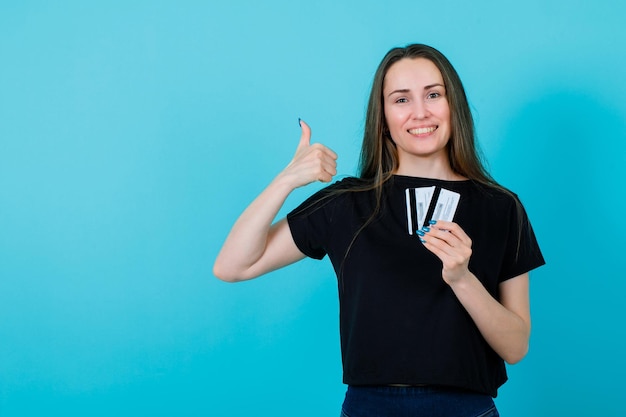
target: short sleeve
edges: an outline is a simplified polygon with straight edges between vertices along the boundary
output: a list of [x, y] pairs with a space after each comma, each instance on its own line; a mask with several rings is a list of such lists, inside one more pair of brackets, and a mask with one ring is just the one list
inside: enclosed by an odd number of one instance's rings
[[290, 230], [295, 243], [299, 250], [308, 257], [315, 259], [322, 259], [327, 253], [327, 243], [331, 228], [331, 219], [328, 215], [328, 211], [332, 205], [332, 192], [333, 186], [321, 190], [314, 194], [287, 215], [287, 219]]
[[295, 243], [299, 250], [307, 256], [316, 259], [321, 259], [328, 254], [331, 244], [331, 240], [342, 222], [340, 213], [342, 205], [346, 204], [351, 191], [362, 185], [359, 179], [352, 177], [346, 177], [322, 189], [314, 194], [287, 215], [288, 224]]
[[545, 264], [545, 261], [541, 251], [531, 224], [524, 208], [518, 199], [516, 204], [512, 203], [509, 212], [509, 230], [505, 254], [500, 275], [501, 282], [515, 277], [530, 271]]

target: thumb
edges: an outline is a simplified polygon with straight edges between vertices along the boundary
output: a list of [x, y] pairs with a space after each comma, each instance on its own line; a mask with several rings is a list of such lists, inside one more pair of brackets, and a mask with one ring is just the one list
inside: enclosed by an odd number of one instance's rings
[[302, 131], [299, 144], [298, 145], [298, 149], [303, 148], [310, 146], [311, 130], [309, 126], [303, 121], [299, 118], [299, 123], [301, 127]]

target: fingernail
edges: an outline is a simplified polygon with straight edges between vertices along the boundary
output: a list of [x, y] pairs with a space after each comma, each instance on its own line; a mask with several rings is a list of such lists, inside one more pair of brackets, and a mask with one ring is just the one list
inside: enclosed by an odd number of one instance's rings
[[419, 236], [423, 236], [426, 234], [421, 230], [417, 230], [416, 232]]
[[420, 238], [420, 242], [422, 243], [426, 243], [426, 241], [424, 239]]
[[298, 118], [298, 123], [300, 127], [302, 127], [301, 122], [301, 118]]
[[426, 226], [424, 226], [421, 230], [424, 232], [429, 232], [430, 230], [430, 228]]
[[438, 222], [435, 220], [429, 220], [429, 224], [432, 225], [436, 224]]

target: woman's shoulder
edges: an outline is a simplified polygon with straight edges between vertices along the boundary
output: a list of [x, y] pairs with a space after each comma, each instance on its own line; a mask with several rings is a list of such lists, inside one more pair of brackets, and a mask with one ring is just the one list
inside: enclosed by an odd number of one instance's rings
[[368, 186], [372, 182], [356, 177], [351, 176], [347, 176], [337, 180], [334, 184], [330, 185], [336, 189], [343, 189], [347, 190], [356, 189]]
[[475, 181], [471, 181], [465, 189], [465, 193], [461, 192], [461, 199], [465, 198], [470, 205], [472, 207], [483, 212], [489, 212], [499, 216], [507, 213], [510, 215], [518, 216], [524, 212], [524, 209], [520, 199], [516, 193], [498, 184], [486, 184]]
[[337, 180], [333, 183], [322, 188], [315, 194], [328, 195], [337, 195], [344, 194], [344, 192], [355, 191], [364, 191], [370, 188], [371, 181], [369, 182], [359, 178], [350, 176], [347, 176]]
[[487, 184], [476, 181], [470, 181], [471, 187], [479, 193], [483, 194], [488, 197], [506, 202], [512, 203], [519, 202], [519, 198], [517, 194], [511, 190], [499, 184]]
[[363, 181], [354, 177], [345, 177], [340, 179], [339, 179], [334, 182], [319, 189], [311, 195], [301, 204], [300, 208], [305, 207], [309, 208], [313, 206], [319, 207], [324, 206], [331, 202], [338, 202], [339, 197], [353, 194], [348, 191], [358, 190]]

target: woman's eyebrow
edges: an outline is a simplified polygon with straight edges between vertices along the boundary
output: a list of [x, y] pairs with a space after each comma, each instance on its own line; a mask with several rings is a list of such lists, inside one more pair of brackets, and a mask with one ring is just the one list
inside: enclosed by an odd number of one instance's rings
[[[404, 93], [409, 93], [411, 90], [407, 88], [402, 88], [404, 89], [397, 89], [390, 92], [387, 96], [388, 97], [394, 94], [399, 93], [406, 94]], [[445, 88], [444, 84], [439, 83], [436, 83], [425, 86], [423, 89], [426, 90], [436, 87], [441, 87]]]
[[388, 97], [394, 94], [399, 93], [406, 93], [410, 92], [410, 89], [398, 89], [391, 92], [387, 95]]

